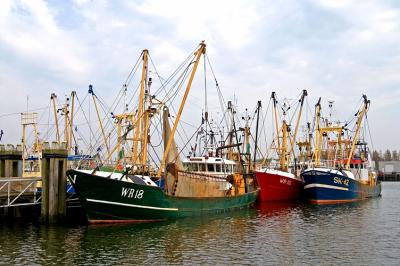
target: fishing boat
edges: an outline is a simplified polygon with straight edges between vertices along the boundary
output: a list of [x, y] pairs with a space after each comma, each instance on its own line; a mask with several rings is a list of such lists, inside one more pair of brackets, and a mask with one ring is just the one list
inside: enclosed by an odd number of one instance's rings
[[304, 99], [307, 94], [307, 90], [304, 90], [299, 101], [300, 107], [298, 114], [298, 117], [294, 133], [292, 137], [290, 137], [290, 127], [284, 118], [281, 126], [278, 125], [277, 102], [275, 92], [272, 93], [271, 98], [273, 102], [277, 145], [277, 152], [279, 159], [279, 164], [276, 168], [270, 166], [255, 170], [255, 175], [260, 188], [259, 201], [263, 202], [266, 201], [275, 201], [294, 200], [300, 198], [303, 187], [303, 180], [298, 173], [297, 164], [290, 164], [290, 159], [293, 154], [296, 137], [301, 116]]
[[[357, 119], [355, 132], [352, 140], [348, 139], [342, 139], [345, 134], [347, 123], [344, 125], [332, 125], [320, 126], [320, 101], [316, 107], [316, 145], [314, 155], [314, 166], [303, 171], [301, 175], [305, 180], [304, 189], [306, 198], [312, 203], [321, 204], [332, 204], [350, 202], [362, 200], [368, 198], [377, 197], [381, 195], [381, 185], [376, 173], [371, 168], [369, 153], [366, 141], [359, 138], [362, 122], [366, 115], [370, 102], [364, 94], [362, 105], [356, 114]], [[325, 152], [322, 148], [323, 143], [327, 144], [328, 148]], [[325, 157], [325, 161], [321, 161], [321, 157]]]
[[[254, 203], [258, 195], [259, 189], [247, 185], [247, 176], [238, 172], [233, 172], [232, 162], [211, 156], [194, 157], [182, 163], [174, 138], [186, 100], [200, 60], [205, 51], [206, 45], [202, 41], [187, 65], [191, 67], [190, 75], [181, 75], [181, 77], [189, 77], [180, 106], [171, 129], [169, 123], [170, 114], [164, 100], [154, 104], [156, 97], [150, 94], [147, 76], [148, 51], [144, 50], [142, 54], [143, 61], [142, 74], [138, 111], [124, 118], [134, 122], [124, 134], [119, 135], [116, 147], [109, 152], [109, 157], [115, 151], [119, 151], [121, 142], [127, 140], [129, 131], [133, 131], [133, 152], [131, 156], [125, 155], [124, 159], [131, 163], [125, 165], [122, 172], [78, 169], [68, 170], [67, 175], [79, 197], [88, 219], [89, 223], [118, 223], [159, 221], [183, 217], [223, 212], [247, 207]], [[157, 172], [152, 171], [148, 164], [148, 154], [150, 119], [158, 113], [162, 111], [164, 149], [161, 161]], [[156, 184], [158, 180], [163, 180], [163, 187]], [[119, 159], [118, 164], [123, 161]]]

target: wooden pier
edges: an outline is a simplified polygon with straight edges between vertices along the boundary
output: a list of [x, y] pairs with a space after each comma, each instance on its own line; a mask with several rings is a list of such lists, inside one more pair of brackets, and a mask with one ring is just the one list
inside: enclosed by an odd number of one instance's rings
[[35, 206], [40, 205], [40, 214], [42, 222], [52, 223], [64, 220], [66, 216], [66, 181], [67, 159], [68, 152], [65, 144], [54, 142], [52, 143], [43, 143], [42, 158], [41, 162], [42, 170], [42, 177], [22, 177], [23, 170], [22, 155], [22, 149], [21, 145], [14, 146], [12, 145], [0, 145], [0, 204], [1, 214], [6, 215], [10, 214], [9, 209], [18, 216], [18, 208], [28, 206]]

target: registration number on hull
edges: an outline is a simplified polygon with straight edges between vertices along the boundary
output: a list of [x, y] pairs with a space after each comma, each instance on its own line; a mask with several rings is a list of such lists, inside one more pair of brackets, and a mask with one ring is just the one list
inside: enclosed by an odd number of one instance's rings
[[281, 177], [280, 182], [281, 184], [285, 184], [291, 186], [292, 185], [292, 181], [288, 179], [282, 178]]
[[334, 180], [333, 180], [335, 184], [346, 185], [344, 186], [349, 186], [349, 179], [342, 178], [338, 177], [334, 177]]
[[144, 195], [144, 191], [142, 190], [135, 190], [134, 188], [130, 188], [122, 187], [121, 197], [131, 198], [138, 199], [142, 199]]

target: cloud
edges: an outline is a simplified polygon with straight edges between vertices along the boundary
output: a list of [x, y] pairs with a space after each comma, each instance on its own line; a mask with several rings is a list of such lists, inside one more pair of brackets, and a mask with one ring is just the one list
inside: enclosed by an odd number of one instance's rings
[[140, 6], [135, 7], [140, 13], [160, 19], [172, 22], [175, 29], [175, 34], [177, 39], [197, 40], [198, 41], [205, 39], [210, 45], [217, 44], [226, 48], [236, 50], [241, 48], [252, 41], [253, 37], [253, 29], [259, 20], [259, 16], [256, 7], [249, 1], [216, 1], [208, 0], [204, 1], [200, 4], [195, 5], [190, 1], [173, 0], [173, 1], [152, 0], [143, 2]]
[[[71, 87], [85, 94], [88, 83], [92, 83], [99, 94], [111, 100], [124, 80], [143, 49], [147, 48], [161, 75], [167, 78], [201, 40], [206, 40], [208, 54], [220, 86], [226, 99], [233, 99], [233, 94], [238, 99], [239, 109], [252, 108], [258, 99], [267, 102], [273, 90], [283, 97], [295, 97], [304, 89], [308, 89], [310, 106], [321, 96], [325, 100], [334, 99], [338, 117], [347, 118], [354, 109], [354, 105], [364, 92], [372, 99], [371, 117], [390, 116], [384, 121], [395, 120], [394, 109], [399, 103], [400, 77], [398, 73], [400, 62], [400, 9], [396, 3], [377, 1], [297, 1], [293, 0], [277, 1], [215, 1], [207, 0], [199, 2], [172, 0], [126, 1], [120, 2], [104, 0], [97, 1], [81, 0], [54, 2], [20, 0], [16, 1], [5, 0], [0, 2], [0, 69], [0, 91], [8, 94], [11, 87], [22, 97], [35, 91], [37, 95], [30, 100], [32, 105], [41, 106], [39, 97], [47, 98], [54, 89], [61, 95], [68, 94]], [[380, 122], [379, 127], [372, 128], [376, 144], [384, 148], [389, 145], [400, 146], [400, 141], [393, 139], [391, 145], [380, 128], [385, 125]], [[202, 69], [197, 75], [190, 101], [195, 105], [202, 105]], [[218, 105], [215, 95], [210, 92], [211, 105]], [[208, 77], [209, 88], [215, 87], [212, 78]], [[0, 113], [7, 113], [6, 109], [0, 106]]]
[[14, 1], [11, 5], [5, 6], [7, 11], [2, 14], [0, 22], [0, 39], [3, 50], [12, 52], [19, 60], [24, 61], [38, 69], [48, 72], [51, 72], [59, 77], [66, 75], [76, 76], [85, 75], [88, 71], [89, 66], [84, 59], [84, 46], [75, 38], [74, 34], [61, 30], [57, 24], [49, 7], [46, 2], [40, 1]]
[[78, 6], [82, 6], [90, 2], [92, 0], [72, 0], [74, 4]]

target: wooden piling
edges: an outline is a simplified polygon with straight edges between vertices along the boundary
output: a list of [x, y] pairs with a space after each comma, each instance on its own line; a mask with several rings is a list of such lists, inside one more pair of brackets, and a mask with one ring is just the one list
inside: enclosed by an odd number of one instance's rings
[[5, 146], [3, 144], [0, 148], [0, 176], [3, 177], [17, 177], [21, 175], [22, 171], [22, 162], [21, 164], [22, 157], [22, 150], [20, 145], [19, 144], [16, 148], [12, 145], [9, 144]]
[[0, 177], [5, 177], [5, 160], [4, 156], [1, 155], [4, 155], [5, 149], [5, 148], [4, 144], [0, 144]]
[[66, 178], [67, 158], [68, 152], [65, 145], [60, 145], [57, 143], [52, 143], [51, 149], [45, 146], [43, 151], [42, 168], [42, 203], [41, 212], [42, 220], [47, 222], [52, 223], [64, 220], [66, 215]]

